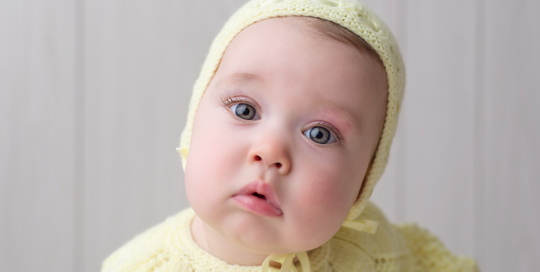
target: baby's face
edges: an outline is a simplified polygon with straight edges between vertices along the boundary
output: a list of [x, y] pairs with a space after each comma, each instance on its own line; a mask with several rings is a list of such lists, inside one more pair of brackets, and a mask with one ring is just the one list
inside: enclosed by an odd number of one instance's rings
[[383, 68], [351, 46], [323, 38], [306, 31], [299, 18], [279, 18], [256, 23], [240, 33], [229, 46], [216, 74], [203, 97], [196, 114], [185, 177], [187, 194], [191, 205], [200, 218], [229, 241], [245, 250], [262, 254], [288, 253], [310, 250], [328, 241], [339, 229], [356, 199], [363, 179], [378, 142], [384, 120], [387, 84]]

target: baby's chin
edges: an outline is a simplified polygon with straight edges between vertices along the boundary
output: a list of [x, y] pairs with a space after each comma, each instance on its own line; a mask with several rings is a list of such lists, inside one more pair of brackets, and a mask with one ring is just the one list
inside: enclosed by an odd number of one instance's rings
[[316, 235], [317, 237], [310, 236], [309, 238], [302, 235], [305, 231], [288, 229], [284, 225], [274, 224], [259, 217], [240, 212], [237, 214], [231, 214], [219, 222], [211, 222], [208, 225], [218, 232], [232, 244], [246, 251], [263, 255], [293, 253], [307, 251], [317, 248], [327, 242], [333, 236], [323, 237]]

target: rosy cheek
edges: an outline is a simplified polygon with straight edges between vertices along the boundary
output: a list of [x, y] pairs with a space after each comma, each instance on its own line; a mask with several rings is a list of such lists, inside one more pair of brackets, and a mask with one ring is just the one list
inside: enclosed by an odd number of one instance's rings
[[233, 156], [228, 149], [227, 146], [211, 139], [205, 141], [205, 139], [201, 139], [201, 144], [194, 147], [188, 161], [188, 171], [193, 170], [193, 175], [189, 175], [192, 180], [200, 184], [208, 186], [211, 190], [213, 185], [218, 185], [220, 179], [223, 179], [235, 168], [225, 162], [236, 159], [237, 158], [228, 157], [224, 154], [229, 154]]
[[316, 240], [320, 242], [330, 238], [328, 235], [333, 235], [340, 227], [349, 209], [346, 199], [346, 190], [339, 186], [335, 186], [335, 183], [340, 181], [341, 177], [337, 176], [325, 171], [311, 171], [310, 174], [302, 176], [303, 185], [295, 200], [294, 211], [295, 212], [294, 227], [290, 228], [296, 230], [295, 235], [304, 239]]
[[299, 208], [308, 213], [315, 213], [322, 212], [325, 210], [331, 210], [332, 206], [336, 205], [335, 199], [338, 199], [339, 193], [331, 184], [330, 182], [320, 175], [316, 176], [314, 175], [307, 178], [309, 184], [306, 186], [302, 186], [301, 193], [297, 193], [296, 202]]
[[337, 186], [337, 183], [341, 182], [339, 175], [328, 174], [334, 172], [316, 171], [305, 177], [309, 184], [305, 188], [303, 196], [303, 203], [308, 203], [315, 209], [320, 211], [323, 210], [333, 210], [339, 206], [343, 206], [343, 200], [346, 198], [347, 192], [343, 186]]

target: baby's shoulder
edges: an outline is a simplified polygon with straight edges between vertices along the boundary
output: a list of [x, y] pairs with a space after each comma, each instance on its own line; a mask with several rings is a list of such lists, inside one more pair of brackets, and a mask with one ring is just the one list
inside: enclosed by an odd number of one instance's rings
[[414, 271], [437, 272], [469, 272], [477, 271], [476, 264], [472, 258], [464, 257], [457, 257], [447, 250], [438, 238], [414, 224], [395, 225], [390, 223], [382, 212], [377, 206], [370, 202], [358, 220], [372, 220], [378, 223], [377, 231], [373, 234], [366, 233], [343, 227], [338, 232], [330, 242], [334, 256], [330, 258], [339, 263], [345, 263], [350, 265], [358, 260], [362, 260], [363, 271]]
[[376, 221], [378, 224], [376, 232], [372, 234], [355, 230], [343, 226], [330, 241], [332, 250], [332, 255], [330, 259], [334, 262], [333, 266], [335, 271], [352, 271], [354, 270], [340, 269], [335, 268], [345, 265], [352, 267], [361, 267], [365, 271], [402, 271], [398, 270], [387, 269], [384, 267], [404, 267], [401, 263], [410, 261], [408, 257], [411, 255], [404, 237], [397, 232], [395, 228], [387, 219], [380, 209], [374, 203], [369, 202], [359, 218], [356, 220], [367, 220]]
[[466, 256], [457, 256], [448, 250], [438, 237], [434, 235], [427, 230], [415, 224], [401, 224], [394, 226], [396, 230], [405, 240], [409, 249], [417, 264], [420, 267], [425, 271], [446, 272], [479, 272], [476, 262], [473, 258]]
[[[187, 209], [174, 216], [168, 218], [163, 222], [149, 229], [133, 238], [109, 256], [103, 263], [102, 272], [139, 271], [157, 271], [155, 270], [168, 271], [165, 267], [173, 265], [178, 269], [178, 265], [177, 261], [182, 257], [181, 245], [178, 245], [178, 235], [182, 233], [184, 228], [189, 226], [189, 221], [193, 212], [191, 209]], [[178, 271], [188, 271], [191, 269], [184, 269]], [[174, 264], [170, 260], [176, 260]]]

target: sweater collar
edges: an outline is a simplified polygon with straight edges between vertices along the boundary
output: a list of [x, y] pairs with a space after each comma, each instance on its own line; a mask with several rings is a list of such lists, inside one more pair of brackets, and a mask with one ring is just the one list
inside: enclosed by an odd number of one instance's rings
[[[251, 266], [231, 265], [212, 255], [201, 248], [197, 245], [193, 238], [191, 230], [191, 223], [195, 217], [195, 213], [190, 207], [181, 219], [179, 223], [177, 231], [172, 232], [175, 237], [173, 238], [176, 249], [184, 255], [190, 260], [190, 264], [194, 270], [203, 272], [207, 271], [244, 272], [260, 272], [263, 266]], [[312, 272], [319, 271], [328, 266], [328, 263], [330, 255], [330, 244], [328, 242], [319, 247], [309, 252], [309, 260]], [[271, 267], [267, 270], [270, 272], [278, 272], [281, 270]], [[298, 263], [296, 268], [302, 268]]]

